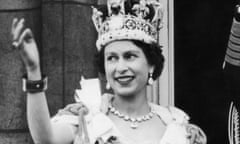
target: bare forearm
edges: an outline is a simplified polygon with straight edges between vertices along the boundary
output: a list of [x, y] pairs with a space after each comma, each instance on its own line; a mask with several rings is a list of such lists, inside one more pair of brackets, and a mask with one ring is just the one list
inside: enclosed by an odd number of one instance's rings
[[[27, 96], [27, 115], [28, 123], [32, 137], [33, 137], [35, 143], [48, 144], [70, 144], [73, 140], [74, 139], [75, 127], [65, 124], [61, 124], [51, 123], [50, 118], [45, 92], [40, 92], [36, 93], [28, 93]], [[28, 79], [33, 81], [35, 80], [39, 80], [41, 79], [41, 75], [40, 71], [36, 71], [38, 72], [34, 72], [28, 73]]]
[[52, 136], [52, 128], [51, 126], [49, 113], [45, 96], [44, 92], [40, 92], [42, 93], [31, 94], [27, 94], [27, 115], [28, 123], [32, 137], [33, 137], [34, 141], [39, 142], [46, 141], [50, 141], [50, 139]]
[[[50, 143], [53, 134], [52, 133], [52, 129], [50, 121], [50, 117], [47, 102], [45, 92], [40, 92], [36, 93], [27, 93], [27, 115], [28, 123], [30, 130], [32, 136], [35, 142], [46, 143]], [[28, 79], [31, 80], [40, 80], [41, 78], [41, 74], [40, 70], [38, 70], [34, 72], [28, 72]]]
[[14, 48], [18, 50], [27, 72], [27, 79], [24, 81], [26, 85], [24, 90], [28, 91], [27, 96], [27, 118], [30, 131], [35, 143], [48, 144], [68, 144], [72, 142], [75, 130], [74, 126], [67, 124], [59, 124], [51, 123], [45, 93], [44, 91], [46, 87], [42, 87], [46, 83], [46, 79], [42, 81], [40, 66], [40, 60], [37, 45], [33, 36], [31, 29], [25, 27], [25, 18], [17, 19], [19, 18], [14, 18], [12, 23], [11, 32], [13, 42], [12, 44]]

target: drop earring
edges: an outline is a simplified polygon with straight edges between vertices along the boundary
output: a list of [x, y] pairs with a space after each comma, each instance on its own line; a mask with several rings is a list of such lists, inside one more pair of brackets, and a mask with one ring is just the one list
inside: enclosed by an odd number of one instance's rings
[[149, 73], [148, 84], [148, 85], [152, 85], [154, 81], [153, 80], [153, 74], [151, 73]]
[[110, 85], [108, 81], [106, 84], [106, 89], [109, 90], [110, 90], [111, 86], [110, 88]]

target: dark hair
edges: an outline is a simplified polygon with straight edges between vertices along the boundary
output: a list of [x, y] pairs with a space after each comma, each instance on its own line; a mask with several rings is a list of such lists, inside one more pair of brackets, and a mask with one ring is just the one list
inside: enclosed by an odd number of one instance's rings
[[[160, 45], [153, 43], [155, 44], [147, 44], [141, 41], [137, 40], [131, 40], [132, 42], [142, 50], [146, 57], [149, 64], [153, 66], [154, 66], [153, 79], [156, 80], [160, 75], [162, 71], [164, 63], [164, 56], [162, 54], [162, 46], [158, 46]], [[95, 63], [97, 67], [99, 72], [104, 75], [105, 75], [104, 60], [104, 49], [106, 48], [102, 48], [97, 54], [95, 58]]]

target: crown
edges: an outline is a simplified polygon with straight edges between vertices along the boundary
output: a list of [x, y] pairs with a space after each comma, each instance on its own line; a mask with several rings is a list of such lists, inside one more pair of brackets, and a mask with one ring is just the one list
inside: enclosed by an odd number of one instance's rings
[[98, 9], [93, 6], [93, 12], [92, 19], [96, 29], [98, 33], [98, 38], [96, 42], [96, 45], [99, 50], [107, 44], [113, 41], [118, 40], [125, 40], [123, 39], [132, 40], [139, 40], [149, 44], [158, 42], [158, 32], [162, 27], [163, 8], [161, 3], [157, 0], [107, 0], [107, 5], [104, 7]]

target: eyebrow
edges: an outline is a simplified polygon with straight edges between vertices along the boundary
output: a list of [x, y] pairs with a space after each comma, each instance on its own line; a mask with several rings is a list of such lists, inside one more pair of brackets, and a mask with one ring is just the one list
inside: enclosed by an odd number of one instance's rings
[[[128, 51], [123, 52], [126, 53], [135, 53], [139, 54], [141, 52], [137, 50], [130, 50]], [[106, 52], [105, 55], [117, 54], [116, 53], [116, 52]]]

